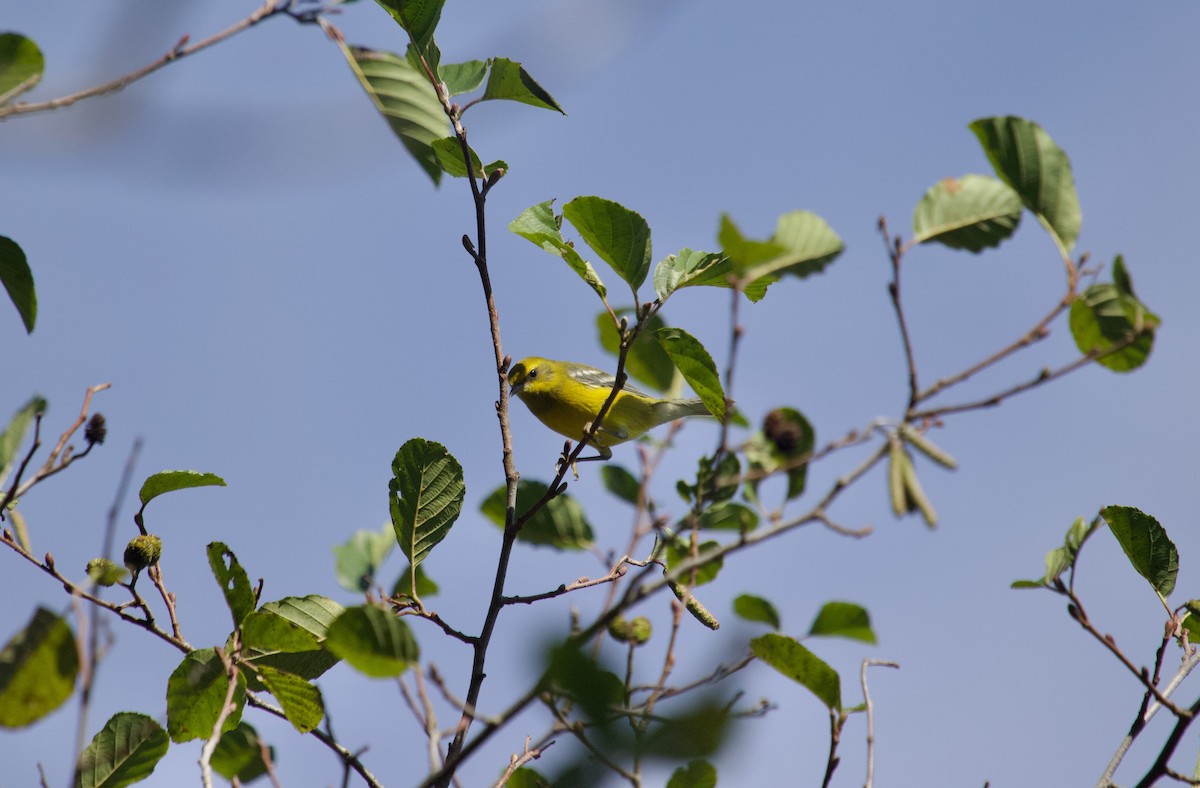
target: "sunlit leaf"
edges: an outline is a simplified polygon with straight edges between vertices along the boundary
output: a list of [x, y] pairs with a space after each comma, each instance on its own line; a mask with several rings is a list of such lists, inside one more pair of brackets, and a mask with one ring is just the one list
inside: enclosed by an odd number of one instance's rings
[[663, 328], [654, 332], [654, 336], [687, 382], [700, 398], [711, 414], [718, 418], [724, 418], [726, 402], [723, 388], [720, 381], [720, 374], [712, 358], [703, 346], [696, 338], [679, 328]]
[[121, 712], [112, 716], [79, 756], [75, 788], [121, 788], [143, 781], [151, 775], [160, 759], [167, 753], [170, 743], [167, 732], [148, 715], [130, 712]]
[[566, 113], [550, 94], [532, 78], [520, 63], [504, 58], [494, 58], [491, 62], [491, 71], [483, 97], [486, 100], [498, 99], [515, 101], [537, 107], [557, 111], [565, 115]]
[[945, 178], [929, 189], [916, 207], [913, 218], [914, 240], [919, 243], [937, 242], [951, 248], [979, 252], [986, 248], [995, 247], [1012, 235], [1019, 223], [1024, 208], [1020, 196], [1003, 182], [987, 176], [968, 174], [958, 178]]
[[327, 645], [332, 652], [361, 672], [371, 677], [382, 678], [398, 676], [419, 660], [419, 651], [417, 643], [406, 623], [395, 615], [370, 604], [346, 609], [329, 627]]
[[762, 597], [746, 594], [742, 594], [735, 598], [733, 605], [734, 612], [740, 617], [747, 621], [764, 623], [777, 630], [781, 627], [781, 620], [778, 612], [773, 603]]
[[234, 554], [223, 542], [212, 542], [207, 547], [207, 554], [211, 570], [224, 595], [228, 607], [232, 615], [234, 629], [239, 626], [247, 614], [255, 609], [255, 597], [247, 573], [242, 567]]
[[465, 484], [461, 464], [440, 444], [415, 437], [406, 442], [398, 451], [392, 463], [393, 477], [389, 482], [389, 491], [391, 518], [400, 548], [412, 564], [419, 564], [446, 535], [459, 515], [465, 495]]
[[[172, 741], [178, 743], [196, 739], [206, 739], [211, 735], [223, 707], [231, 683], [221, 660], [213, 648], [204, 648], [192, 652], [185, 656], [167, 680], [167, 728]], [[235, 708], [224, 721], [222, 731], [230, 730], [238, 725], [245, 701], [246, 679], [240, 671], [236, 677], [233, 701]]]
[[829, 602], [824, 604], [810, 628], [810, 635], [837, 636], [857, 640], [871, 644], [876, 644], [876, 636], [871, 628], [869, 616], [866, 609], [856, 604], [844, 602]]
[[619, 203], [596, 196], [584, 196], [573, 199], [563, 207], [563, 215], [578, 231], [586, 243], [626, 281], [634, 292], [642, 285], [648, 273], [652, 254], [649, 226], [643, 217]]
[[606, 288], [589, 262], [585, 261], [570, 243], [566, 242], [561, 235], [561, 217], [555, 215], [552, 207], [553, 201], [545, 201], [529, 208], [524, 211], [510, 223], [509, 230], [515, 234], [526, 239], [548, 252], [560, 257], [599, 295], [602, 300], [606, 298]]
[[162, 471], [152, 475], [146, 479], [140, 490], [139, 497], [143, 508], [154, 498], [160, 495], [177, 490], [206, 486], [226, 486], [226, 482], [220, 477], [214, 474], [187, 470], [176, 470], [172, 471]]
[[753, 639], [750, 643], [751, 652], [758, 658], [789, 678], [808, 688], [828, 709], [841, 710], [840, 677], [830, 666], [794, 639], [781, 634], [771, 633]]
[[1109, 506], [1099, 511], [1134, 567], [1163, 598], [1169, 596], [1174, 589], [1179, 569], [1179, 552], [1157, 520], [1135, 508], [1123, 506]]
[[57, 709], [71, 696], [80, 668], [74, 634], [65, 620], [49, 610], [39, 607], [25, 627], [14, 635], [0, 651], [0, 728], [17, 728], [27, 726]]
[[[548, 546], [564, 550], [586, 549], [594, 543], [594, 534], [582, 508], [572, 496], [561, 494], [552, 499], [529, 520], [524, 525], [518, 535], [518, 540], [529, 544]], [[516, 500], [516, 516], [521, 517], [546, 493], [548, 486], [539, 481], [522, 479], [518, 484]], [[506, 486], [499, 486], [480, 505], [481, 512], [497, 526], [503, 528], [505, 524]]]

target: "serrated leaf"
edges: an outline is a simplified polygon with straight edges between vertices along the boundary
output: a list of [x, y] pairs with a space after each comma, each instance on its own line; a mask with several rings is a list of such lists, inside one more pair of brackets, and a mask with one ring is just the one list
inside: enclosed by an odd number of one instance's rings
[[958, 178], [945, 178], [929, 189], [915, 208], [913, 217], [914, 241], [920, 243], [938, 242], [948, 247], [977, 253], [986, 248], [995, 247], [1012, 235], [1019, 224], [1023, 209], [1021, 198], [1014, 190], [1001, 181], [982, 175], [968, 174]]
[[78, 652], [73, 633], [65, 620], [49, 610], [39, 607], [24, 628], [13, 636], [0, 651], [0, 728], [17, 728], [29, 725], [57, 709], [72, 695], [79, 670]]
[[35, 395], [15, 413], [4, 431], [0, 436], [0, 481], [4, 478], [13, 462], [29, 428], [36, 414], [45, 412], [48, 406], [47, 402], [44, 398]]
[[733, 605], [734, 613], [745, 620], [753, 622], [764, 623], [777, 630], [781, 627], [781, 621], [778, 611], [770, 601], [762, 597], [746, 594], [742, 594], [734, 599]]
[[220, 477], [214, 474], [187, 470], [170, 470], [156, 473], [147, 478], [140, 489], [139, 496], [143, 509], [155, 497], [177, 490], [206, 486], [226, 486], [226, 482]]
[[485, 61], [475, 60], [454, 64], [442, 64], [439, 68], [439, 74], [446, 86], [450, 96], [460, 95], [474, 90], [481, 85], [489, 69], [489, 63]]
[[[212, 733], [225, 701], [230, 682], [223, 663], [212, 647], [194, 651], [185, 656], [169, 677], [167, 685], [167, 729], [173, 742], [179, 743], [195, 739], [207, 739]], [[222, 727], [223, 731], [234, 729], [240, 720], [245, 701], [246, 677], [239, 671], [233, 701], [235, 710], [228, 715]]]
[[[339, 660], [323, 646], [328, 626], [344, 609], [339, 603], [318, 594], [304, 597], [290, 597], [263, 604], [261, 608], [247, 616], [242, 625], [243, 643], [242, 659], [256, 665], [266, 665], [298, 675], [307, 680], [318, 678]], [[252, 686], [257, 682], [251, 678]]]
[[707, 761], [699, 760], [692, 760], [687, 765], [676, 768], [669, 779], [666, 788], [714, 788], [717, 784], [717, 769]]
[[552, 200], [543, 202], [526, 209], [509, 224], [509, 231], [530, 241], [544, 250], [560, 257], [599, 295], [602, 300], [606, 298], [606, 288], [589, 262], [585, 261], [570, 243], [565, 242], [561, 234], [559, 218], [553, 213]]
[[611, 493], [625, 502], [636, 505], [641, 492], [641, 484], [629, 471], [622, 466], [608, 462], [601, 469], [601, 475], [605, 488]]
[[[1115, 284], [1098, 284], [1091, 287], [1071, 304], [1069, 322], [1073, 338], [1082, 353], [1097, 353], [1096, 363], [1114, 371], [1127, 372], [1136, 369], [1145, 363], [1153, 347], [1154, 334], [1161, 321], [1133, 296], [1124, 293]], [[1117, 351], [1110, 350], [1119, 344], [1126, 343], [1135, 333], [1138, 337]]]
[[27, 333], [31, 333], [36, 322], [37, 310], [37, 298], [31, 270], [28, 265], [24, 251], [16, 242], [5, 236], [0, 236], [0, 280], [17, 310]]
[[335, 573], [338, 583], [348, 591], [356, 593], [368, 590], [376, 581], [376, 574], [380, 566], [397, 543], [393, 526], [384, 526], [382, 531], [359, 530], [355, 532], [347, 542], [333, 548], [335, 559]]
[[491, 62], [491, 71], [483, 97], [484, 100], [509, 100], [527, 104], [536, 107], [557, 111], [565, 115], [564, 111], [550, 94], [536, 82], [520, 63], [504, 58], [493, 58]]
[[[211, 765], [214, 771], [229, 781], [236, 779], [244, 785], [267, 773], [267, 765], [263, 755], [263, 743], [254, 728], [246, 722], [242, 722], [234, 729], [223, 733], [211, 756]], [[275, 761], [275, 747], [267, 747], [272, 762]]]
[[389, 483], [390, 511], [394, 530], [401, 549], [412, 564], [419, 564], [446, 535], [460, 513], [465, 494], [465, 484], [461, 464], [440, 444], [415, 437], [406, 442], [396, 454], [392, 464], [393, 476]]
[[[517, 537], [519, 541], [534, 545], [542, 545], [564, 550], [588, 549], [594, 542], [594, 534], [582, 508], [572, 496], [562, 494], [551, 500], [523, 526]], [[539, 481], [522, 479], [518, 483], [516, 501], [516, 513], [518, 517], [522, 516], [547, 492], [547, 485]], [[503, 528], [505, 523], [506, 486], [501, 486], [492, 492], [480, 505], [481, 512], [497, 526]]]
[[[656, 341], [655, 334], [666, 327], [665, 322], [656, 314], [647, 322], [630, 347], [626, 357], [625, 372], [634, 380], [655, 392], [664, 392], [671, 388], [677, 373], [674, 363], [660, 343]], [[602, 348], [617, 358], [620, 348], [620, 338], [609, 312], [599, 312], [596, 318], [598, 337]], [[626, 309], [619, 309], [615, 311], [619, 317], [631, 311]]]
[[278, 701], [287, 719], [299, 733], [307, 733], [316, 728], [324, 717], [324, 708], [322, 696], [319, 688], [300, 677], [293, 674], [262, 665], [258, 672], [258, 677], [268, 690]]
[[810, 690], [828, 708], [836, 711], [841, 709], [840, 679], [836, 671], [794, 639], [780, 634], [770, 633], [751, 640], [750, 649], [754, 656]]
[[[432, 147], [441, 167], [445, 172], [453, 177], [468, 177], [468, 171], [463, 158], [461, 145], [457, 137], [444, 137], [433, 141]], [[472, 166], [473, 176], [481, 179], [485, 177], [481, 160], [476, 152], [469, 148]]]
[[1101, 510], [1100, 514], [1106, 522], [1134, 567], [1163, 598], [1168, 597], [1174, 589], [1179, 568], [1179, 555], [1177, 549], [1157, 520], [1135, 508], [1123, 506], [1108, 506]]
[[856, 604], [844, 602], [829, 602], [824, 604], [810, 628], [810, 635], [837, 636], [860, 641], [874, 645], [877, 641], [870, 624], [869, 615], [866, 609]]
[[654, 332], [654, 336], [673, 363], [715, 418], [724, 418], [726, 402], [723, 388], [720, 381], [720, 374], [712, 358], [700, 342], [696, 338], [679, 328], [662, 328]]
[[123, 788], [146, 779], [152, 774], [157, 764], [169, 749], [170, 742], [166, 731], [148, 715], [130, 712], [120, 712], [111, 717], [79, 756], [75, 788]]
[[658, 263], [655, 267], [653, 282], [656, 294], [660, 300], [665, 301], [673, 292], [684, 287], [703, 286], [732, 287], [731, 276], [734, 272], [732, 260], [722, 254], [699, 251], [685, 248], [675, 254], [669, 255]]
[[563, 215], [576, 229], [587, 244], [627, 282], [635, 294], [648, 275], [652, 251], [649, 226], [643, 217], [617, 202], [594, 196], [581, 196], [572, 200], [563, 206]]
[[747, 282], [754, 282], [769, 276], [793, 275], [802, 278], [821, 271], [843, 251], [844, 243], [822, 218], [810, 212], [801, 210], [787, 213], [780, 217], [774, 234], [765, 242], [745, 238], [727, 215], [723, 216], [718, 239], [726, 255], [732, 259], [735, 271]]
[[1065, 153], [1037, 123], [1015, 116], [980, 118], [969, 125], [979, 140], [997, 175], [1018, 194], [1024, 204], [1052, 234], [1065, 256], [1074, 245], [1081, 229], [1081, 212], [1070, 163]]
[[376, 0], [409, 35], [417, 48], [423, 48], [432, 40], [445, 0]]
[[341, 47], [349, 65], [378, 110], [415, 160], [435, 184], [439, 184], [443, 170], [432, 146], [435, 140], [445, 137], [448, 122], [438, 99], [426, 75], [413, 67], [406, 59], [391, 53], [347, 46], [343, 43]]
[[246, 615], [253, 611], [255, 606], [255, 597], [247, 574], [241, 566], [233, 552], [222, 542], [212, 542], [207, 547], [207, 555], [211, 570], [224, 596], [232, 617], [235, 630], [241, 623]]
[[346, 609], [329, 627], [326, 644], [329, 650], [359, 671], [371, 677], [382, 678], [398, 676], [419, 661], [419, 648], [407, 625], [395, 615], [371, 605], [365, 605]]
[[34, 41], [18, 33], [8, 32], [0, 34], [0, 105], [5, 104], [13, 98], [33, 88], [41, 79], [45, 66], [43, 53]]

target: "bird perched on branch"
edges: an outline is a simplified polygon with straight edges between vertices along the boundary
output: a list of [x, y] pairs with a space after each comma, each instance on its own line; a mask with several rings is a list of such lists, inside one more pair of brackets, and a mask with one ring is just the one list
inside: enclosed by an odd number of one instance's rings
[[[615, 377], [610, 373], [579, 363], [528, 357], [515, 364], [509, 372], [510, 393], [520, 398], [534, 415], [549, 428], [573, 440], [580, 440], [589, 424], [594, 421], [615, 385]], [[599, 452], [597, 456], [579, 457], [579, 461], [612, 458], [611, 446], [636, 438], [658, 425], [684, 417], [712, 415], [700, 399], [659, 399], [626, 384], [621, 389], [591, 440]]]

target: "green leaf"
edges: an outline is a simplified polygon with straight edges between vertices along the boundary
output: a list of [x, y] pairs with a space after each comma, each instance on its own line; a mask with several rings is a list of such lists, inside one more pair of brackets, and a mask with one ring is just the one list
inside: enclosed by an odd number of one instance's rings
[[709, 506], [700, 514], [697, 524], [700, 529], [717, 530], [730, 530], [746, 533], [756, 528], [759, 522], [759, 517], [756, 512], [743, 504], [732, 501], [723, 501]]
[[828, 709], [837, 711], [841, 709], [840, 679], [836, 671], [794, 639], [781, 634], [771, 633], [753, 639], [750, 643], [751, 652], [758, 658], [788, 677], [809, 689]]
[[677, 760], [710, 755], [717, 750], [725, 740], [725, 732], [731, 719], [728, 703], [716, 703], [714, 699], [707, 699], [676, 716], [658, 718], [646, 737], [641, 740], [639, 749], [647, 753]]
[[[438, 593], [439, 588], [436, 582], [427, 576], [423, 566], [418, 565], [415, 570], [417, 596], [422, 598], [434, 596]], [[413, 568], [411, 563], [397, 580], [392, 590], [392, 596], [411, 596], [413, 589]]]
[[1063, 255], [1067, 255], [1074, 245], [1081, 229], [1081, 212], [1070, 163], [1065, 153], [1038, 124], [1020, 117], [1004, 116], [977, 119], [969, 127], [979, 140], [997, 175], [1018, 194], [1024, 204], [1053, 236]]
[[438, 99], [426, 75], [413, 67], [406, 59], [391, 53], [376, 51], [358, 47], [351, 48], [342, 43], [341, 47], [348, 63], [362, 86], [408, 151], [435, 184], [439, 184], [443, 170], [432, 146], [435, 140], [445, 137], [448, 122]]
[[54, 711], [71, 696], [79, 670], [78, 653], [73, 633], [65, 620], [49, 610], [39, 607], [25, 627], [8, 641], [0, 652], [0, 727], [17, 728], [29, 725]]
[[554, 214], [551, 200], [532, 206], [524, 211], [509, 224], [509, 231], [533, 243], [549, 253], [559, 256], [604, 300], [607, 293], [606, 288], [589, 262], [585, 261], [574, 248], [573, 244], [566, 242], [561, 235], [561, 217]]
[[958, 178], [945, 178], [929, 189], [916, 207], [913, 218], [914, 240], [919, 243], [937, 242], [954, 249], [963, 249], [977, 253], [986, 248], [995, 247], [1012, 235], [1019, 223], [1023, 210], [1023, 204], [1019, 195], [1003, 182], [987, 176], [968, 174]]
[[395, 615], [371, 605], [365, 605], [346, 609], [329, 627], [327, 645], [332, 652], [366, 675], [378, 678], [397, 677], [420, 659], [418, 646], [407, 625]]
[[564, 111], [547, 91], [538, 84], [519, 63], [505, 58], [493, 58], [491, 62], [491, 71], [482, 100], [509, 100], [527, 104], [536, 107], [557, 111], [565, 115]]
[[1133, 507], [1109, 506], [1099, 512], [1120, 544], [1134, 568], [1147, 580], [1159, 595], [1165, 598], [1171, 594], [1174, 589], [1179, 568], [1179, 556], [1178, 551], [1156, 519]]
[[[453, 177], [468, 177], [468, 171], [464, 161], [460, 141], [455, 137], [444, 137], [433, 141], [431, 145], [440, 165], [445, 172]], [[478, 155], [473, 149], [469, 149], [473, 174], [477, 179], [486, 177], [483, 171], [482, 163]]]
[[707, 761], [699, 760], [692, 760], [687, 765], [676, 768], [669, 779], [666, 788], [714, 788], [717, 784], [717, 769]]
[[[1069, 315], [1069, 323], [1073, 337], [1081, 352], [1099, 354], [1095, 360], [1101, 365], [1116, 372], [1131, 371], [1143, 365], [1149, 356], [1160, 319], [1132, 295], [1124, 292], [1115, 284], [1098, 284], [1090, 287], [1072, 303]], [[1122, 263], [1121, 272], [1125, 285], [1129, 286], [1128, 274]], [[1111, 350], [1120, 344], [1125, 344], [1118, 351]]]
[[735, 598], [733, 605], [734, 613], [746, 621], [764, 623], [777, 630], [781, 628], [781, 620], [778, 612], [774, 605], [767, 599], [755, 595], [743, 594]]
[[1119, 254], [1114, 258], [1113, 269], [1113, 282], [1118, 291], [1123, 295], [1133, 297], [1135, 296], [1133, 289], [1132, 281], [1124, 261], [1123, 255]]
[[222, 542], [212, 542], [206, 547], [210, 567], [218, 584], [221, 588], [232, 616], [234, 629], [240, 626], [243, 620], [255, 607], [255, 597], [247, 574], [241, 566], [233, 552]]
[[206, 486], [226, 486], [226, 482], [220, 477], [214, 474], [187, 470], [178, 470], [174, 471], [162, 471], [154, 474], [147, 478], [141, 488], [139, 495], [143, 510], [151, 500], [160, 495], [177, 490]]
[[380, 566], [397, 543], [393, 527], [385, 525], [382, 531], [357, 530], [346, 543], [333, 548], [335, 559], [335, 572], [338, 583], [348, 591], [357, 593], [369, 590], [376, 581], [376, 574]]
[[[206, 739], [211, 736], [223, 706], [230, 683], [223, 664], [212, 647], [194, 651], [186, 655], [169, 677], [167, 687], [167, 728], [172, 741], [179, 743], [195, 739]], [[246, 677], [239, 671], [234, 696], [235, 710], [229, 714], [222, 727], [222, 731], [234, 729], [240, 720], [245, 701]]]
[[601, 475], [605, 488], [618, 498], [636, 506], [641, 490], [641, 484], [629, 471], [622, 466], [608, 462], [601, 469]]
[[520, 767], [513, 771], [504, 785], [508, 788], [553, 788], [552, 783], [537, 771], [528, 767]]
[[[626, 357], [625, 371], [630, 377], [655, 392], [664, 392], [672, 386], [676, 373], [676, 368], [670, 357], [653, 335], [665, 328], [666, 323], [656, 314], [648, 321], [631, 346]], [[598, 314], [596, 320], [599, 341], [603, 348], [615, 357], [619, 356], [620, 338], [609, 312], [605, 311]], [[615, 311], [619, 317], [631, 310], [620, 309]]]
[[423, 48], [432, 40], [445, 0], [376, 0], [409, 35], [417, 48]]
[[586, 243], [628, 283], [635, 294], [648, 274], [652, 252], [649, 226], [642, 216], [616, 202], [594, 196], [576, 197], [563, 207], [563, 215], [578, 231]]
[[[690, 588], [696, 588], [714, 580], [723, 566], [723, 557], [718, 557], [698, 565], [693, 571], [684, 573], [678, 580], [680, 584]], [[666, 541], [667, 571], [672, 570], [693, 557], [689, 538], [678, 535]], [[698, 545], [695, 555], [700, 556], [720, 548], [720, 543], [710, 539]]]
[[487, 74], [489, 66], [488, 62], [477, 60], [471, 60], [456, 64], [440, 64], [439, 69], [439, 74], [446, 86], [450, 96], [458, 95], [472, 91], [479, 87]]
[[15, 413], [5, 430], [0, 436], [0, 481], [6, 476], [24, 439], [29, 427], [37, 413], [44, 413], [48, 406], [47, 402], [44, 398], [35, 395], [20, 409]]
[[577, 645], [567, 642], [551, 648], [546, 655], [547, 666], [542, 678], [542, 683], [545, 688], [567, 696], [575, 700], [589, 719], [595, 721], [608, 719], [612, 708], [623, 706], [625, 700], [624, 683], [619, 677], [587, 654]]
[[298, 676], [266, 666], [259, 666], [258, 677], [268, 690], [278, 701], [287, 719], [299, 733], [307, 733], [316, 728], [324, 717], [324, 707], [320, 689]]
[[712, 415], [718, 418], [724, 418], [726, 401], [718, 370], [712, 358], [700, 342], [691, 335], [679, 328], [663, 328], [654, 332], [654, 336], [687, 382], [700, 398]]
[[440, 444], [419, 438], [408, 440], [399, 450], [392, 463], [393, 477], [389, 483], [390, 510], [394, 530], [401, 549], [412, 564], [419, 564], [446, 535], [460, 513], [465, 494], [465, 485], [461, 464]]
[[[524, 525], [518, 535], [518, 540], [529, 544], [550, 546], [562, 550], [588, 549], [594, 542], [594, 534], [582, 508], [573, 497], [563, 494], [551, 500]], [[516, 501], [516, 513], [518, 517], [522, 516], [547, 492], [547, 485], [539, 481], [522, 479], [518, 483]], [[503, 528], [505, 524], [506, 487], [502, 486], [492, 492], [480, 505], [481, 512], [497, 526]]]
[[27, 332], [31, 333], [36, 322], [37, 310], [37, 300], [32, 273], [28, 265], [24, 252], [18, 244], [5, 236], [0, 236], [0, 284], [3, 284], [19, 314]]
[[[705, 252], [684, 248], [675, 254], [669, 255], [656, 265], [653, 280], [656, 294], [661, 301], [665, 301], [673, 292], [684, 287], [701, 286], [732, 287], [731, 279], [734, 269], [732, 261], [722, 254]], [[760, 300], [761, 296], [755, 298], [746, 293], [754, 301]]]
[[[254, 728], [246, 722], [241, 722], [235, 729], [223, 733], [211, 756], [212, 769], [226, 779], [232, 781], [236, 779], [244, 785], [267, 773], [267, 766], [263, 756], [263, 743]], [[275, 749], [269, 746], [268, 751], [273, 763], [275, 760]]]
[[681, 480], [676, 488], [685, 499], [690, 502], [697, 501], [703, 503], [717, 503], [729, 500], [737, 491], [741, 470], [740, 462], [734, 453], [723, 453], [717, 462], [713, 457], [703, 456], [699, 459], [695, 485], [688, 485]]
[[18, 33], [8, 32], [0, 34], [0, 106], [17, 96], [33, 88], [41, 79], [45, 66], [43, 53], [34, 41]]
[[290, 597], [266, 603], [258, 610], [248, 615], [242, 625], [243, 643], [242, 659], [256, 666], [265, 665], [289, 672], [310, 680], [319, 677], [337, 662], [337, 658], [323, 647], [328, 627], [344, 608], [334, 600], [318, 595], [311, 595], [304, 597]]
[[152, 774], [158, 762], [167, 752], [170, 744], [166, 731], [148, 715], [130, 712], [120, 712], [110, 718], [79, 757], [75, 788], [121, 788], [144, 780]]
[[1090, 523], [1081, 517], [1076, 519], [1068, 530], [1063, 546], [1053, 549], [1045, 555], [1045, 575], [1039, 580], [1018, 580], [1011, 583], [1012, 588], [1020, 589], [1049, 587], [1054, 580], [1073, 566], [1084, 543], [1100, 525], [1102, 519], [1096, 518]]
[[869, 615], [866, 609], [856, 604], [844, 602], [829, 602], [824, 604], [810, 628], [810, 635], [837, 636], [860, 641], [874, 645], [877, 641], [870, 624]]
[[726, 255], [732, 259], [735, 271], [747, 282], [754, 282], [768, 276], [792, 275], [802, 278], [821, 271], [843, 251], [844, 243], [820, 216], [807, 211], [794, 211], [779, 217], [775, 233], [766, 241], [747, 240], [728, 216], [723, 216], [718, 238]]

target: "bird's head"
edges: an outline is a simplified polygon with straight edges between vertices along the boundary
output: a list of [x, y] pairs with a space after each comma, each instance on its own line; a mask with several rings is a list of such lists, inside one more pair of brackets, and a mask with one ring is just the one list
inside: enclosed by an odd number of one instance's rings
[[513, 365], [508, 374], [508, 380], [510, 384], [510, 395], [521, 396], [524, 392], [536, 391], [539, 387], [547, 384], [549, 379], [553, 376], [553, 366], [545, 359], [538, 357], [528, 357]]

